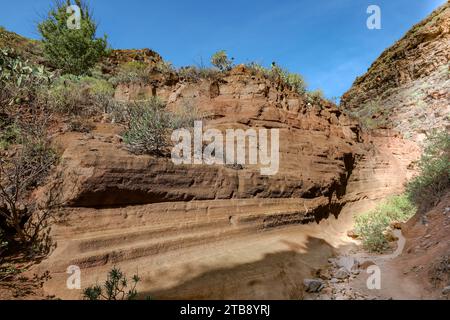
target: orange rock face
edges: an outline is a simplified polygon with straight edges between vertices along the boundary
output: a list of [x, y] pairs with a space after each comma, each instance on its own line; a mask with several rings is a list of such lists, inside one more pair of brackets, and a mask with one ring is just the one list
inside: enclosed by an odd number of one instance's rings
[[92, 134], [64, 134], [57, 139], [63, 153], [55, 185], [50, 186], [49, 192], [61, 191], [67, 206], [64, 217], [52, 230], [58, 246], [51, 256], [38, 267], [42, 270], [50, 269], [53, 279], [46, 284], [46, 291], [62, 297], [79, 298], [79, 293], [65, 288], [66, 268], [74, 264], [81, 268], [85, 285], [95, 282], [114, 264], [131, 274], [137, 269], [144, 282], [141, 291], [162, 298], [292, 298], [298, 294], [298, 284], [291, 281], [309, 276], [313, 268], [323, 265], [334, 249], [341, 246], [361, 201], [374, 202], [393, 190], [400, 190], [407, 173], [402, 155], [409, 152], [400, 138], [392, 134], [383, 134], [378, 138], [363, 137], [358, 126], [335, 106], [325, 101], [307, 103], [304, 97], [259, 75], [254, 75], [242, 67], [237, 67], [219, 81], [178, 82], [170, 86], [163, 82], [151, 87], [142, 85], [139, 94], [131, 87], [119, 87], [115, 97], [134, 100], [142, 93], [160, 96], [173, 109], [187, 103], [197, 107], [201, 113], [206, 114], [204, 128], [230, 129], [275, 128], [280, 130], [280, 166], [277, 175], [262, 176], [258, 165], [231, 166], [219, 165], [174, 165], [169, 158], [131, 155], [116, 138], [122, 128], [111, 124], [98, 125]]

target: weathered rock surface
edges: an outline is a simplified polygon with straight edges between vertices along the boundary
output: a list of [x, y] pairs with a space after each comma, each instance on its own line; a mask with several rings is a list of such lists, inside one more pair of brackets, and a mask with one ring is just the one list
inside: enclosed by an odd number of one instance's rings
[[[401, 134], [393, 130], [383, 129], [363, 134], [357, 124], [335, 106], [324, 101], [310, 105], [305, 98], [279, 83], [272, 82], [239, 66], [217, 81], [207, 80], [192, 82], [173, 77], [169, 81], [156, 72], [152, 83], [118, 86], [116, 93], [117, 100], [129, 100], [158, 96], [167, 102], [169, 108], [175, 109], [185, 104], [195, 106], [206, 115], [206, 127], [219, 129], [278, 128], [280, 132], [280, 167], [277, 175], [261, 176], [259, 167], [247, 165], [240, 167], [196, 165], [175, 166], [168, 158], [131, 155], [115, 137], [122, 131], [118, 125], [99, 124], [92, 135], [64, 134], [56, 139], [63, 154], [54, 183], [41, 190], [41, 194], [60, 193], [67, 204], [59, 221], [52, 230], [58, 245], [50, 257], [39, 266], [40, 270], [50, 270], [53, 279], [44, 285], [46, 292], [62, 298], [79, 298], [80, 293], [66, 289], [66, 268], [71, 265], [81, 266], [83, 287], [103, 280], [108, 270], [115, 264], [129, 274], [138, 273], [143, 280], [139, 289], [143, 296], [150, 295], [158, 299], [259, 299], [301, 298], [305, 279], [315, 277], [312, 272], [324, 266], [337, 249], [347, 246], [352, 240], [345, 235], [352, 227], [352, 216], [369, 209], [380, 199], [403, 190], [404, 183], [414, 172], [413, 162], [418, 159], [419, 149], [414, 142], [404, 140]], [[405, 49], [401, 43], [389, 50], [343, 99], [343, 105], [353, 110], [388, 88], [396, 88], [426, 79], [435, 79], [443, 85], [441, 70], [449, 51], [442, 51], [442, 40], [448, 36], [448, 29], [443, 28], [429, 35], [426, 21], [419, 29], [417, 45]], [[342, 263], [342, 275], [326, 275], [330, 283], [347, 281], [353, 268]], [[418, 71], [397, 71], [410, 69], [401, 63], [404, 50], [418, 62]], [[362, 297], [339, 288], [340, 292], [325, 293], [344, 299]], [[437, 52], [432, 63], [414, 56], [427, 56], [428, 50]], [[444, 6], [435, 16], [439, 22], [449, 13]], [[158, 56], [145, 51], [150, 63], [159, 63]], [[435, 95], [438, 102], [446, 98], [446, 92]], [[376, 84], [379, 78], [384, 79], [380, 85]]]
[[450, 4], [447, 2], [422, 22], [418, 24], [393, 46], [386, 50], [372, 65], [366, 74], [356, 80], [353, 86], [342, 98], [341, 106], [363, 119], [369, 127], [381, 128], [386, 127], [395, 129], [405, 137], [420, 142], [431, 129], [449, 129], [450, 99]]

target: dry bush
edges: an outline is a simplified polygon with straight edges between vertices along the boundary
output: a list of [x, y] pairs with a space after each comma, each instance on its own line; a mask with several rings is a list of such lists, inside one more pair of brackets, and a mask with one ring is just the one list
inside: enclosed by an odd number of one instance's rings
[[7, 152], [1, 153], [0, 164], [0, 228], [3, 232], [3, 236], [7, 241], [9, 246], [13, 246], [39, 255], [50, 249], [49, 228], [49, 220], [52, 210], [56, 208], [56, 203], [50, 199], [44, 204], [38, 205], [31, 195], [32, 191], [44, 182], [50, 170], [57, 160], [57, 155], [51, 148], [49, 142], [46, 138], [46, 123], [41, 118], [37, 123], [32, 121], [20, 127], [20, 135], [14, 147], [10, 147]]
[[219, 70], [202, 66], [189, 66], [187, 67], [183, 67], [179, 69], [178, 70], [178, 76], [182, 79], [192, 82], [197, 82], [204, 79], [214, 81], [218, 80], [221, 76], [221, 72]]
[[99, 114], [105, 112], [114, 94], [114, 87], [106, 80], [89, 77], [63, 76], [58, 79], [48, 88], [43, 88], [39, 94], [39, 103], [42, 105], [47, 105], [51, 111], [61, 114], [72, 116], [90, 116]]

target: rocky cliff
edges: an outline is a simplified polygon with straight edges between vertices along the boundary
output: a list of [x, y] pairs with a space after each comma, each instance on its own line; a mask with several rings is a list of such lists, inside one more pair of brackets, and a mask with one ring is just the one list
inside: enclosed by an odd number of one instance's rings
[[376, 128], [393, 128], [406, 138], [415, 141], [422, 141], [426, 133], [433, 129], [449, 129], [450, 97], [450, 4], [446, 3], [434, 12], [426, 19], [415, 26], [401, 39], [396, 44], [389, 48], [377, 59], [363, 76], [357, 78], [351, 89], [343, 95], [341, 105], [345, 110], [349, 110], [371, 129]]
[[119, 125], [98, 122], [92, 134], [62, 133], [55, 140], [63, 154], [54, 182], [43, 191], [47, 194], [56, 191], [62, 194], [67, 205], [52, 232], [58, 246], [51, 256], [39, 266], [40, 270], [50, 270], [53, 278], [46, 285], [47, 292], [63, 297], [77, 298], [79, 293], [65, 288], [66, 268], [70, 265], [80, 265], [85, 285], [99, 280], [113, 264], [130, 273], [138, 271], [143, 280], [140, 290], [159, 298], [290, 298], [298, 292], [303, 278], [325, 263], [337, 247], [348, 245], [346, 233], [351, 227], [353, 215], [390, 193], [400, 191], [409, 173], [407, 167], [416, 154], [416, 148], [393, 133], [376, 136], [362, 135], [358, 124], [329, 102], [322, 100], [312, 102], [281, 84], [239, 65], [218, 80], [189, 81], [179, 78], [175, 81], [165, 81], [158, 72], [149, 84], [121, 85], [116, 89], [116, 98], [121, 101], [157, 95], [173, 109], [187, 103], [196, 106], [205, 115], [205, 128], [229, 129], [276, 128], [280, 130], [280, 168], [275, 176], [262, 176], [258, 166], [186, 165], [176, 166], [167, 158], [133, 155], [126, 150], [118, 137], [122, 129]]
[[[129, 275], [137, 273], [143, 279], [138, 288], [143, 297], [149, 295], [158, 299], [172, 298], [227, 299], [299, 299], [303, 291], [302, 281], [327, 264], [327, 260], [338, 251], [350, 248], [355, 242], [346, 235], [353, 225], [353, 216], [369, 209], [379, 200], [403, 190], [405, 181], [415, 172], [413, 164], [419, 155], [419, 149], [413, 138], [431, 128], [448, 126], [448, 22], [449, 8], [446, 4], [384, 53], [343, 97], [341, 108], [321, 99], [311, 100], [277, 81], [240, 65], [214, 79], [187, 79], [174, 72], [161, 72], [162, 57], [150, 50], [117, 50], [101, 64], [102, 72], [114, 73], [121, 64], [131, 61], [141, 61], [155, 69], [148, 82], [116, 86], [115, 98], [118, 102], [159, 96], [173, 110], [185, 105], [196, 106], [204, 116], [204, 128], [231, 129], [280, 129], [280, 166], [277, 175], [262, 176], [258, 165], [229, 166], [215, 165], [174, 165], [169, 158], [131, 154], [125, 147], [120, 136], [124, 128], [107, 118], [95, 120], [95, 128], [89, 133], [59, 131], [53, 139], [62, 155], [51, 182], [34, 194], [40, 199], [56, 193], [64, 204], [52, 229], [52, 236], [58, 246], [35, 270], [42, 272], [49, 269], [52, 279], [44, 284], [44, 292], [63, 298], [80, 298], [80, 291], [66, 289], [67, 268], [72, 265], [80, 266], [82, 287], [102, 281], [113, 265], [118, 266]], [[363, 119], [363, 125], [375, 130], [363, 131], [358, 121], [344, 111]], [[427, 120], [415, 127], [413, 121], [422, 117]]]

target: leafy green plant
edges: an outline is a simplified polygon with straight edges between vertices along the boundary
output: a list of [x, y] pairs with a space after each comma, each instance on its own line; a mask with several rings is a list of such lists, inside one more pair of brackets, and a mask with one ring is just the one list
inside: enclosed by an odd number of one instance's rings
[[450, 186], [450, 134], [446, 130], [441, 132], [433, 132], [426, 141], [424, 152], [419, 162], [419, 168], [420, 174], [411, 180], [407, 187], [407, 192], [410, 199], [418, 205], [420, 211], [423, 211], [436, 204], [442, 195]]
[[370, 251], [377, 252], [382, 252], [389, 248], [389, 243], [385, 235], [386, 230], [392, 222], [405, 222], [411, 218], [416, 212], [416, 208], [410, 201], [407, 195], [399, 195], [391, 198], [383, 202], [372, 211], [361, 215], [356, 218], [355, 228], [355, 232], [362, 240], [364, 247]]
[[211, 64], [216, 67], [221, 71], [230, 71], [233, 65], [233, 59], [229, 59], [227, 54], [226, 51], [222, 50], [213, 54], [211, 58]]
[[140, 279], [137, 275], [132, 276], [131, 281], [128, 280], [126, 276], [119, 268], [113, 267], [109, 272], [106, 280], [103, 286], [99, 285], [91, 286], [83, 290], [83, 298], [87, 300], [132, 300], [136, 298], [138, 293], [136, 289], [137, 285]]
[[45, 70], [43, 66], [37, 66], [30, 64], [26, 61], [22, 60], [13, 50], [5, 49], [0, 49], [0, 103], [10, 105], [33, 101], [38, 88], [43, 85], [51, 82], [53, 75]]
[[76, 75], [82, 75], [87, 73], [103, 56], [107, 55], [107, 40], [105, 35], [103, 38], [96, 38], [97, 25], [92, 16], [86, 3], [80, 0], [75, 0], [75, 4], [81, 9], [81, 18], [80, 29], [70, 29], [67, 24], [71, 14], [66, 12], [71, 1], [56, 1], [54, 7], [49, 11], [47, 19], [38, 24], [38, 29], [43, 39], [44, 53], [49, 62], [56, 68], [60, 69], [64, 73], [68, 73]]

